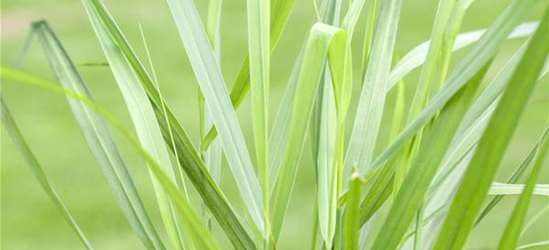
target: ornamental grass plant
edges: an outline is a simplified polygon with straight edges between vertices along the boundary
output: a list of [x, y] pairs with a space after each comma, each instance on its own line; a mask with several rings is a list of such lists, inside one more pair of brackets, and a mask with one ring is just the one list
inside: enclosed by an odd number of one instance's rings
[[[463, 31], [462, 25], [473, 0], [439, 0], [430, 32], [429, 40], [404, 53], [397, 53], [403, 0], [312, 0], [309, 10], [314, 13], [305, 38], [298, 54], [277, 54], [276, 45], [285, 35], [284, 30], [293, 24], [290, 15], [297, 0], [246, 0], [246, 24], [232, 29], [245, 29], [247, 54], [244, 60], [230, 63], [241, 65], [235, 80], [224, 76], [223, 49], [230, 49], [221, 36], [224, 19], [223, 0], [209, 0], [206, 5], [193, 0], [166, 0], [180, 40], [169, 43], [183, 46], [199, 90], [196, 94], [197, 106], [190, 102], [185, 109], [197, 109], [198, 118], [180, 115], [163, 90], [171, 84], [195, 84], [162, 81], [159, 75], [166, 70], [155, 66], [154, 46], [148, 43], [147, 31], [139, 24], [140, 40], [130, 40], [102, 0], [80, 0], [104, 55], [104, 62], [75, 63], [69, 50], [46, 20], [34, 22], [15, 62], [2, 61], [2, 85], [25, 85], [55, 94], [66, 101], [95, 165], [109, 188], [118, 210], [133, 232], [139, 248], [151, 250], [176, 249], [284, 249], [292, 247], [281, 245], [292, 219], [288, 215], [300, 170], [314, 174], [310, 228], [299, 232], [299, 238], [306, 239], [309, 249], [465, 249], [471, 235], [487, 233], [475, 229], [491, 216], [503, 221], [506, 226], [487, 232], [498, 237], [497, 249], [543, 249], [549, 247], [549, 241], [524, 242], [529, 227], [542, 220], [548, 209], [549, 186], [541, 178], [549, 165], [549, 111], [545, 109], [537, 115], [547, 120], [523, 161], [514, 167], [506, 180], [495, 178], [502, 165], [527, 107], [532, 104], [532, 96], [547, 79], [549, 68], [549, 6], [547, 0], [513, 0], [486, 29]], [[48, 169], [27, 139], [28, 131], [18, 128], [18, 113], [10, 111], [10, 91], [2, 91], [2, 127], [54, 205], [86, 249], [99, 249], [71, 210], [70, 202], [56, 191], [57, 183], [48, 179]], [[112, 113], [113, 107], [98, 102], [82, 70], [97, 69], [96, 74], [113, 74], [114, 83], [101, 85], [122, 97], [129, 120]], [[279, 102], [272, 102], [273, 68], [270, 62], [275, 55], [292, 67]], [[20, 67], [33, 46], [39, 48], [56, 80], [50, 80]], [[519, 40], [521, 44], [501, 63], [502, 46], [509, 40]], [[507, 196], [516, 196], [507, 214], [493, 213]], [[135, 169], [147, 169], [151, 185], [135, 178]], [[237, 112], [244, 102], [250, 102], [246, 121]], [[190, 122], [199, 127], [197, 135], [189, 133]], [[532, 210], [530, 205], [537, 200], [545, 204]], [[144, 188], [155, 197], [151, 200], [143, 196]], [[244, 122], [251, 122], [251, 132], [242, 128]], [[197, 8], [198, 2], [207, 9], [201, 14]], [[420, 77], [408, 77], [414, 70]], [[227, 189], [227, 180], [235, 185]]]

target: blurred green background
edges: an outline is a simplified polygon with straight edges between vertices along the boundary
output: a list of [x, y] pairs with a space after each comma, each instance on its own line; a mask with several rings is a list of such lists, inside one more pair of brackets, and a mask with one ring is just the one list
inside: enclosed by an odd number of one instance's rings
[[[97, 249], [125, 250], [143, 248], [123, 217], [114, 198], [89, 152], [63, 97], [42, 90], [10, 83], [2, 83], [2, 92], [29, 144], [60, 194]], [[195, 142], [198, 138], [197, 85], [165, 0], [103, 0], [139, 54], [144, 57], [144, 49], [137, 24], [142, 24], [154, 60], [162, 90], [172, 108]], [[2, 130], [1, 155], [1, 202], [2, 249], [10, 250], [35, 249], [83, 249], [79, 242], [38, 184], [4, 130]], [[1, 65], [10, 65], [25, 38], [30, 22], [41, 19], [47, 20], [56, 32], [76, 63], [105, 62], [104, 57], [79, 0], [3, 0], [1, 4]], [[272, 58], [271, 113], [274, 117], [286, 81], [299, 49], [314, 19], [313, 0], [298, 0], [282, 38]], [[314, 172], [310, 164], [310, 149], [306, 148], [282, 237], [280, 249], [304, 249], [309, 246], [314, 194]], [[503, 182], [530, 149], [540, 134], [549, 108], [549, 86], [547, 77], [538, 85], [496, 180]], [[227, 83], [231, 86], [247, 50], [245, 0], [224, 0], [221, 30], [222, 52], [221, 65]], [[433, 0], [404, 1], [396, 52], [401, 55], [428, 38], [436, 9], [437, 1]], [[124, 104], [108, 67], [79, 67], [97, 101], [106, 107], [130, 127], [131, 123]], [[504, 199], [492, 215], [475, 230], [468, 243], [468, 249], [494, 249], [501, 235], [503, 227], [516, 199], [512, 197]], [[143, 197], [159, 230], [161, 226], [145, 164], [123, 140], [118, 140]], [[502, 12], [510, 0], [478, 0], [471, 7], [462, 26], [463, 32], [486, 27]], [[27, 72], [54, 80], [37, 42], [32, 48], [22, 68]], [[549, 236], [549, 216], [545, 215], [522, 239], [522, 243], [547, 240]], [[250, 104], [248, 99], [238, 113], [247, 141], [251, 142]], [[515, 40], [506, 43], [493, 68], [501, 67], [507, 58], [525, 40]], [[224, 170], [222, 186], [238, 209], [239, 200], [234, 191], [234, 184], [230, 173]], [[359, 58], [364, 17], [361, 17], [354, 45], [355, 58]], [[535, 197], [530, 214], [548, 203], [547, 197]], [[408, 93], [412, 93], [418, 69], [406, 79]], [[204, 19], [207, 1], [197, 0], [196, 5]], [[545, 166], [541, 182], [549, 183], [549, 167]], [[540, 13], [532, 13], [528, 20], [540, 18]], [[389, 93], [388, 108], [390, 113], [393, 93]], [[456, 53], [456, 60], [467, 51]], [[382, 140], [380, 147], [386, 145], [386, 140]]]

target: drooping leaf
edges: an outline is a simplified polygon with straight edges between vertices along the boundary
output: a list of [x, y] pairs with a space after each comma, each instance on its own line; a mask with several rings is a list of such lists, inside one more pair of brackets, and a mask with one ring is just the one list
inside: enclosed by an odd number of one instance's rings
[[24, 73], [20, 71], [5, 67], [1, 67], [0, 76], [6, 80], [41, 88], [73, 99], [83, 104], [104, 118], [120, 132], [146, 161], [148, 167], [154, 175], [174, 206], [176, 212], [186, 223], [182, 224], [186, 232], [190, 234], [195, 245], [200, 249], [219, 249], [216, 244], [212, 236], [207, 230], [196, 213], [192, 208], [179, 189], [156, 161], [124, 125], [119, 121], [103, 107], [98, 105], [87, 97], [77, 92], [62, 88], [51, 82]]
[[[151, 221], [145, 209], [125, 163], [113, 139], [109, 130], [101, 117], [83, 104], [71, 99], [67, 97], [72, 111], [83, 133], [87, 143], [104, 176], [116, 197], [123, 212], [130, 224], [137, 234], [147, 249], [164, 249], [164, 246]], [[90, 91], [87, 88], [86, 84], [58, 39], [46, 22], [38, 22], [33, 24], [32, 28], [36, 33], [37, 38], [40, 42], [47, 59], [60, 84], [65, 88], [79, 93], [92, 99]]]
[[94, 249], [76, 221], [63, 201], [57, 193], [55, 189], [46, 175], [36, 157], [31, 150], [25, 140], [15, 122], [3, 98], [1, 98], [1, 114], [2, 126], [4, 127], [23, 156], [28, 165], [40, 184], [48, 196], [60, 212], [63, 217], [69, 224], [82, 243], [88, 250], [92, 250]]
[[[83, 0], [82, 2], [85, 8], [93, 28], [99, 40], [116, 81], [127, 107], [139, 139], [143, 145], [155, 159], [165, 170], [175, 182], [175, 174], [169, 156], [169, 152], [164, 141], [154, 110], [140, 81], [138, 76], [128, 63], [121, 48], [112, 38], [107, 25], [101, 15], [100, 2], [93, 0]], [[177, 249], [183, 249], [184, 241], [181, 232], [179, 218], [175, 217], [174, 209], [167, 196], [156, 179], [152, 177], [152, 181], [162, 219], [172, 245]]]

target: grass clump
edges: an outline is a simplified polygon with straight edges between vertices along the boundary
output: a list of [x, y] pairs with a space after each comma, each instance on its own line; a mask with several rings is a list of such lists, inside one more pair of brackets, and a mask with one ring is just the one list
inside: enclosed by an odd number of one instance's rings
[[[81, 0], [107, 60], [106, 66], [111, 70], [130, 115], [135, 133], [94, 100], [86, 82], [51, 28], [43, 21], [32, 23], [30, 37], [39, 41], [58, 83], [48, 81], [8, 66], [2, 66], [1, 76], [4, 82], [30, 85], [65, 96], [95, 160], [112, 190], [125, 217], [146, 249], [227, 249], [218, 238], [226, 237], [234, 249], [278, 249], [299, 167], [310, 167], [316, 172], [314, 223], [310, 232], [301, 232], [304, 236], [313, 235], [311, 249], [463, 249], [474, 227], [486, 217], [505, 195], [521, 194], [512, 214], [503, 230], [499, 248], [510, 249], [546, 246], [546, 241], [519, 246], [520, 237], [533, 221], [525, 222], [527, 209], [534, 195], [549, 196], [546, 185], [537, 183], [548, 153], [547, 127], [535, 146], [506, 183], [496, 183], [494, 179], [535, 86], [549, 70], [546, 60], [549, 54], [549, 8], [546, 0], [514, 0], [488, 29], [458, 34], [471, 0], [440, 1], [429, 42], [418, 46], [394, 64], [402, 0], [353, 0], [348, 6], [340, 0], [323, 0], [315, 3], [316, 18], [297, 58], [274, 120], [269, 120], [271, 59], [294, 4], [294, 0], [247, 0], [248, 54], [230, 91], [221, 70], [220, 53], [221, 0], [210, 0], [206, 20], [202, 21], [192, 0], [166, 0], [198, 83], [200, 142], [195, 146], [162, 94], [151, 57], [146, 46], [149, 69], [145, 67], [128, 40], [101, 0]], [[87, 249], [94, 248], [47, 178], [39, 162], [25, 141], [2, 98], [2, 123], [46, 192], [70, 224]], [[153, 223], [138, 192], [117, 142], [111, 135], [111, 128], [122, 134], [145, 161], [149, 171], [161, 217], [162, 229]], [[236, 111], [250, 91], [252, 103], [253, 151], [249, 150]], [[491, 65], [507, 38], [529, 37], [503, 68]], [[240, 200], [229, 200], [221, 186], [222, 158], [226, 158], [228, 169], [235, 181]], [[410, 107], [405, 105], [404, 76], [420, 66], [421, 72]], [[367, 15], [360, 61], [352, 59], [354, 36], [361, 13]], [[385, 112], [392, 112], [390, 143], [375, 154], [383, 138], [381, 131]], [[473, 48], [452, 67], [451, 62], [455, 51], [471, 44]], [[536, 8], [545, 10], [539, 21], [522, 23]], [[302, 154], [310, 145], [313, 155], [311, 166], [302, 166]], [[388, 105], [387, 93], [394, 88], [397, 93], [396, 105]], [[528, 172], [532, 164], [525, 184], [516, 186], [520, 177]], [[486, 73], [489, 69], [499, 72], [493, 79]], [[218, 225], [224, 236], [217, 236], [214, 225]], [[195, 191], [198, 196], [198, 204], [192, 198]], [[234, 208], [241, 202], [243, 212]], [[495, 196], [484, 206], [490, 195]]]

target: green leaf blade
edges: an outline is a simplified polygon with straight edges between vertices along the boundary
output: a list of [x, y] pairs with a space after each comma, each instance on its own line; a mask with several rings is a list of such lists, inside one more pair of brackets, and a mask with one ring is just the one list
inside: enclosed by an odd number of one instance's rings
[[60, 197], [45, 174], [41, 166], [29, 147], [16, 124], [8, 108], [5, 103], [3, 98], [1, 98], [1, 113], [2, 127], [4, 127], [18, 148], [40, 184], [51, 200], [58, 209], [63, 217], [69, 224], [82, 243], [88, 250], [92, 250], [94, 249], [89, 241], [61, 198]]
[[[474, 222], [500, 162], [518, 122], [519, 117], [533, 89], [534, 84], [542, 68], [549, 49], [547, 45], [547, 31], [549, 27], [549, 15], [546, 14], [510, 81], [509, 85], [492, 117], [464, 176], [464, 181], [458, 190], [434, 247], [438, 249], [457, 249], [462, 247]], [[511, 5], [532, 5], [537, 2], [515, 1]]]
[[[69, 98], [69, 104], [76, 119], [83, 132], [87, 142], [102, 172], [111, 188], [115, 194], [124, 214], [132, 227], [148, 249], [164, 249], [162, 242], [150, 220], [144, 207], [127, 168], [108, 129], [100, 117], [84, 105]], [[48, 59], [53, 70], [60, 82], [65, 88], [73, 90], [92, 99], [85, 83], [62, 46], [53, 32], [45, 22], [38, 22], [33, 24], [33, 29], [42, 45]]]
[[438, 169], [459, 125], [459, 121], [463, 118], [473, 100], [477, 90], [481, 83], [489, 64], [482, 70], [469, 82], [467, 86], [458, 92], [445, 106], [442, 110], [440, 115], [426, 134], [418, 154], [411, 166], [404, 180], [401, 188], [398, 192], [380, 232], [391, 232], [391, 234], [382, 233], [377, 236], [373, 246], [374, 250], [381, 247], [385, 249], [396, 249], [417, 212], [423, 203], [423, 200], [428, 188]]

